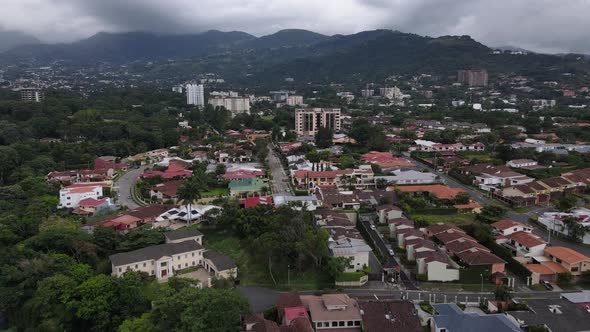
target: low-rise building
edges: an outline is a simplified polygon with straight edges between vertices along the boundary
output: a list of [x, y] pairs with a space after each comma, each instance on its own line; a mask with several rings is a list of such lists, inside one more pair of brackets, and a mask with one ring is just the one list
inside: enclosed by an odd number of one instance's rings
[[329, 242], [328, 246], [331, 252], [334, 257], [342, 257], [350, 259], [349, 265], [344, 272], [351, 272], [360, 271], [369, 266], [369, 257], [371, 249], [364, 240], [342, 237], [344, 238], [333, 239]]
[[530, 232], [521, 231], [512, 233], [501, 238], [497, 238], [496, 242], [502, 245], [509, 250], [514, 257], [525, 259], [527, 261], [534, 257], [542, 256], [547, 243], [537, 236]]
[[440, 304], [432, 304], [436, 314], [429, 319], [429, 324], [431, 332], [461, 332], [484, 331], [509, 332], [522, 332], [519, 326], [509, 319], [503, 314], [490, 314], [468, 313], [464, 312], [455, 304]]
[[245, 179], [237, 179], [231, 180], [228, 186], [232, 197], [244, 197], [261, 194], [269, 191], [269, 185], [267, 179], [254, 178], [247, 178]]
[[379, 219], [379, 223], [382, 224], [386, 223], [388, 220], [393, 219], [397, 219], [402, 218], [403, 214], [403, 211], [399, 207], [392, 205], [383, 205], [377, 207], [376, 211], [378, 215]]
[[507, 236], [513, 233], [520, 232], [528, 232], [528, 233], [532, 232], [532, 227], [529, 226], [522, 223], [507, 219], [503, 219], [492, 224], [491, 225], [493, 231], [496, 235], [503, 236]]
[[546, 247], [544, 251], [546, 256], [553, 261], [563, 266], [570, 273], [575, 276], [579, 276], [584, 272], [590, 270], [590, 258], [572, 249], [565, 247], [555, 246], [550, 247]]
[[402, 301], [380, 300], [372, 299], [370, 300], [359, 300], [358, 302], [362, 318], [363, 331], [370, 332], [392, 331], [415, 332], [419, 332], [423, 331], [418, 314], [413, 303], [409, 301]]
[[381, 179], [385, 181], [391, 185], [408, 185], [431, 184], [435, 184], [440, 182], [440, 178], [436, 174], [428, 172], [421, 172], [414, 170], [406, 170], [406, 171], [397, 169], [399, 170], [394, 170], [391, 176], [375, 176], [376, 183]]
[[58, 208], [72, 208], [70, 209], [78, 208], [81, 201], [88, 199], [92, 199], [97, 200], [103, 196], [103, 188], [109, 185], [105, 182], [88, 182], [86, 183], [78, 183], [67, 186], [60, 189], [59, 194], [59, 201]]
[[325, 331], [333, 331], [360, 332], [362, 329], [362, 318], [360, 308], [356, 301], [345, 294], [325, 294], [320, 296], [312, 295], [304, 295], [300, 296], [302, 302], [309, 313], [311, 320], [316, 332]]
[[515, 159], [507, 162], [506, 165], [513, 168], [525, 168], [538, 165], [538, 162], [534, 160], [528, 159]]
[[441, 252], [435, 251], [426, 251], [416, 254], [416, 261], [418, 270], [418, 274], [425, 275], [428, 281], [446, 282], [459, 280], [460, 276], [460, 271], [457, 264], [451, 261], [447, 255]]

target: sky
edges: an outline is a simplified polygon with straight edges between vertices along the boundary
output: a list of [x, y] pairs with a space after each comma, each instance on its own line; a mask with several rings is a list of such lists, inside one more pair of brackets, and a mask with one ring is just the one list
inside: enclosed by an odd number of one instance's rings
[[516, 46], [535, 51], [548, 53], [569, 52], [590, 53], [590, 18], [590, 0], [0, 0], [0, 30], [16, 30], [26, 32], [46, 42], [69, 42], [88, 37], [98, 32], [150, 31], [162, 33], [190, 33], [216, 29], [224, 31], [239, 30], [260, 36], [288, 28], [302, 28], [326, 34], [348, 34], [372, 29], [383, 28], [431, 36], [452, 35], [468, 35], [489, 46]]

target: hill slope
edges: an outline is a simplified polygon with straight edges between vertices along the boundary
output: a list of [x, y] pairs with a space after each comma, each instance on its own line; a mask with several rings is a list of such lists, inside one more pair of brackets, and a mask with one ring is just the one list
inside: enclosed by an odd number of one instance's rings
[[32, 44], [38, 44], [41, 42], [36, 38], [21, 32], [15, 31], [0, 31], [0, 52], [6, 51], [18, 46]]

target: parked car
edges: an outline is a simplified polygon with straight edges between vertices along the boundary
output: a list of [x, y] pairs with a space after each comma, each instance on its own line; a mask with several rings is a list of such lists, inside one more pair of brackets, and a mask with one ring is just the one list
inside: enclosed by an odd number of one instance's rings
[[541, 282], [540, 280], [540, 284], [541, 284], [548, 290], [553, 290], [553, 286], [547, 281], [542, 280]]
[[374, 224], [371, 224], [370, 226], [371, 230], [376, 230], [376, 228]]
[[389, 249], [388, 252], [390, 256], [394, 256], [395, 254], [393, 250], [394, 249]]

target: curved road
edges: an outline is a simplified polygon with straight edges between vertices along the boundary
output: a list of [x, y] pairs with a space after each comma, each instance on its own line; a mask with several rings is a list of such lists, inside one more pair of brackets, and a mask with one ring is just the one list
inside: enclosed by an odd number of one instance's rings
[[120, 206], [126, 206], [130, 209], [135, 209], [141, 206], [132, 199], [131, 190], [137, 179], [143, 172], [148, 166], [140, 166], [138, 169], [131, 168], [128, 172], [124, 174], [117, 180], [115, 184], [115, 188], [117, 192], [117, 201]]

